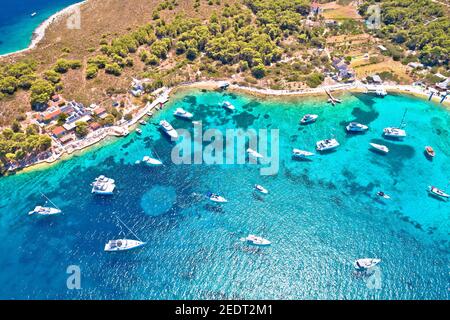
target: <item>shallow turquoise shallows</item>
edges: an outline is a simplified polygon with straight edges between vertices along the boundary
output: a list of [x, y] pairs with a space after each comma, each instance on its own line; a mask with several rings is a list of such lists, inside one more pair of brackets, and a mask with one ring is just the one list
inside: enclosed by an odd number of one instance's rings
[[[81, 0], [0, 0], [0, 55], [14, 52], [25, 49], [30, 45], [34, 30], [43, 22], [48, 18], [57, 12], [75, 3], [81, 2]], [[33, 16], [31, 15], [37, 13]]]
[[[410, 97], [390, 95], [383, 99], [364, 95], [344, 95], [343, 103], [331, 108], [324, 98], [304, 98], [290, 101], [257, 99], [251, 96], [192, 90], [177, 93], [167, 106], [143, 127], [143, 135], [131, 134], [125, 138], [111, 140], [107, 143], [46, 168], [0, 178], [0, 298], [181, 299], [448, 299], [449, 223], [450, 203], [429, 196], [426, 189], [431, 184], [450, 192], [450, 115], [442, 106]], [[202, 120], [205, 128], [279, 129], [280, 139], [280, 168], [277, 175], [261, 176], [258, 169], [263, 165], [174, 165], [170, 156], [173, 145], [159, 132], [157, 123], [166, 118], [177, 128], [192, 130], [192, 123], [172, 117], [173, 111], [180, 106], [193, 113], [195, 120]], [[103, 252], [105, 242], [120, 236], [121, 229], [116, 222], [116, 214], [148, 245], [136, 250], [117, 254]], [[292, 148], [314, 151], [316, 141], [333, 136], [341, 143], [335, 152], [315, 156], [311, 162], [294, 161], [291, 157]], [[96, 197], [91, 194], [90, 182], [102, 173], [116, 180], [117, 192], [111, 197]], [[28, 216], [27, 212], [44, 201], [39, 191], [43, 192], [64, 211], [62, 215], [51, 217]], [[384, 127], [399, 125], [406, 110], [405, 122], [408, 135], [403, 142], [384, 139], [381, 134]], [[378, 269], [366, 274], [354, 271], [354, 259], [372, 257], [383, 259]], [[270, 247], [258, 249], [247, 246], [239, 240], [250, 233], [262, 236], [273, 242]], [[80, 267], [81, 290], [69, 290], [66, 285], [67, 269], [71, 264]], [[343, 127], [352, 120], [369, 125], [369, 131], [362, 135], [348, 135]], [[165, 165], [152, 168], [134, 164], [145, 155], [160, 157]], [[230, 200], [227, 204], [215, 205], [202, 196], [210, 191], [217, 192]], [[369, 142], [385, 144], [392, 150], [386, 156], [369, 151]], [[306, 113], [319, 114], [317, 123], [300, 127], [299, 118]], [[232, 101], [237, 110], [230, 114], [217, 105], [224, 100]], [[432, 162], [423, 155], [425, 145], [431, 145], [437, 152]], [[252, 188], [257, 183], [269, 189], [269, 195], [256, 194]], [[389, 201], [375, 195], [380, 189], [390, 195]], [[129, 237], [134, 237], [126, 230], [121, 230]]]

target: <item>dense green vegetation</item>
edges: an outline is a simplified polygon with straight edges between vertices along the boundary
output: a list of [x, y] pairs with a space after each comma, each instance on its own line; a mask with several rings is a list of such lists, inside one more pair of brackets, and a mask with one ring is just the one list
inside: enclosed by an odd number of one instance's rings
[[41, 152], [48, 150], [51, 146], [51, 138], [46, 135], [40, 135], [38, 125], [31, 125], [27, 127], [25, 131], [22, 131], [20, 124], [18, 122], [14, 122], [11, 127], [4, 129], [0, 136], [0, 173], [2, 173], [7, 164], [23, 160], [27, 157], [39, 154]]
[[[376, 35], [390, 40], [395, 43], [403, 46], [408, 49], [418, 51], [418, 57], [422, 63], [432, 66], [439, 65], [443, 65], [449, 68], [450, 58], [450, 19], [443, 6], [430, 0], [385, 0], [377, 1], [371, 0], [364, 3], [360, 8], [361, 15], [368, 16], [367, 9], [370, 4], [379, 4], [381, 8], [382, 29], [376, 31]], [[398, 51], [394, 55], [399, 56]]]

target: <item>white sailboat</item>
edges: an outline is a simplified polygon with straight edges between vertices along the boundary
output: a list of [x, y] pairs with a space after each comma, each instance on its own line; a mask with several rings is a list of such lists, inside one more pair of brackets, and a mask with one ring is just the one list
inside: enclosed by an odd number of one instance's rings
[[437, 188], [437, 187], [432, 186], [428, 186], [428, 190], [430, 193], [430, 194], [446, 199], [450, 198], [450, 195], [446, 193], [442, 190]]
[[141, 241], [136, 235], [120, 218], [116, 217], [120, 223], [132, 233], [136, 238], [137, 239], [118, 239], [110, 240], [106, 243], [104, 247], [104, 251], [108, 252], [125, 251], [137, 248], [142, 246], [146, 244], [146, 242]]
[[158, 166], [163, 164], [160, 160], [153, 158], [152, 158], [148, 156], [144, 156], [142, 160], [142, 162], [148, 165], [154, 166]]
[[404, 121], [407, 111], [407, 109], [406, 108], [404, 113], [400, 124], [399, 127], [390, 127], [384, 128], [383, 133], [384, 136], [390, 138], [402, 139], [403, 138], [407, 135], [405, 130], [403, 129], [402, 129], [405, 125]]
[[47, 201], [45, 202], [50, 202], [53, 206], [54, 207], [42, 206], [37, 206], [31, 211], [27, 214], [31, 215], [35, 214], [47, 216], [59, 214], [63, 211], [57, 207], [50, 199], [41, 192], [41, 195], [46, 198]]

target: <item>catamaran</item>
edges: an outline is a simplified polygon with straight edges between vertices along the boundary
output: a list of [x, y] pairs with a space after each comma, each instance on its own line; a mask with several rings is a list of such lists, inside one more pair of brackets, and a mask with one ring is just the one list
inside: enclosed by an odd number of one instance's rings
[[261, 237], [254, 235], [250, 234], [243, 240], [245, 241], [249, 244], [257, 246], [268, 246], [272, 243], [270, 241]]
[[116, 186], [114, 180], [106, 177], [104, 175], [100, 175], [100, 176], [96, 178], [92, 184], [92, 193], [103, 195], [112, 195], [114, 190]]
[[180, 118], [187, 119], [191, 119], [193, 118], [193, 114], [186, 111], [182, 108], [177, 108], [173, 114], [178, 117]]
[[217, 194], [215, 194], [210, 192], [206, 195], [211, 201], [219, 203], [224, 203], [228, 202], [225, 198]]
[[315, 155], [314, 153], [294, 148], [292, 151], [292, 153], [293, 157], [298, 158], [304, 159]]
[[314, 114], [307, 114], [303, 116], [300, 121], [301, 124], [307, 124], [315, 122], [318, 117], [318, 115]]
[[407, 109], [406, 108], [401, 121], [399, 127], [390, 127], [384, 128], [383, 133], [385, 137], [401, 139], [405, 137], [406, 137], [406, 131], [403, 129], [402, 129], [405, 125], [404, 121], [407, 111]]
[[173, 140], [177, 140], [178, 138], [179, 137], [177, 132], [168, 121], [164, 120], [161, 120], [159, 124], [161, 129]]
[[268, 194], [268, 190], [262, 186], [257, 184], [254, 186], [255, 190], [259, 191], [259, 192], [264, 194]]
[[230, 111], [234, 111], [235, 110], [235, 106], [230, 103], [229, 101], [225, 101], [224, 103], [223, 101], [222, 107]]
[[362, 258], [364, 259], [359, 259], [354, 262], [354, 267], [359, 270], [366, 270], [371, 268], [375, 266], [381, 262], [381, 259], [371, 258]]
[[325, 151], [332, 150], [336, 148], [340, 145], [336, 139], [332, 138], [333, 139], [327, 139], [319, 141], [316, 144], [316, 150], [321, 151]]
[[380, 151], [384, 153], [388, 153], [389, 152], [389, 148], [383, 145], [372, 143], [369, 144], [375, 149], [375, 150]]
[[162, 162], [160, 160], [153, 158], [152, 158], [148, 156], [144, 156], [142, 160], [143, 163], [144, 161], [144, 163], [149, 165], [154, 166], [162, 165]]
[[402, 129], [394, 127], [386, 127], [388, 128], [384, 128], [383, 132], [385, 137], [398, 138], [402, 138], [406, 137], [406, 131]]
[[146, 242], [141, 241], [130, 228], [117, 217], [116, 217], [136, 238], [138, 240], [128, 239], [120, 239], [110, 240], [105, 244], [104, 251], [110, 252], [119, 251], [125, 251], [137, 248], [142, 246], [146, 244]]
[[433, 195], [443, 198], [447, 199], [450, 198], [450, 195], [446, 193], [442, 190], [437, 188], [437, 187], [432, 186], [428, 186], [428, 191]]
[[255, 158], [263, 158], [263, 156], [261, 154], [254, 150], [250, 148], [249, 148], [245, 151], [247, 151], [247, 153]]
[[368, 126], [366, 125], [361, 124], [356, 122], [351, 122], [346, 126], [346, 130], [349, 132], [364, 132], [368, 130]]

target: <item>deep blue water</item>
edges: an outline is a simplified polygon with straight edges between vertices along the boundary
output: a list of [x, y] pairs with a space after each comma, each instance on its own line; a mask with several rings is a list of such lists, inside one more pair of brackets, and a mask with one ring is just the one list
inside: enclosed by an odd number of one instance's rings
[[[27, 48], [31, 41], [33, 32], [39, 25], [53, 14], [70, 5], [82, 1], [78, 0], [0, 0], [0, 55], [10, 53]], [[30, 17], [33, 12], [38, 13], [34, 17]]]
[[[346, 95], [342, 104], [330, 108], [323, 98], [286, 101], [256, 99], [250, 96], [211, 92], [189, 91], [172, 96], [169, 105], [154, 117], [139, 136], [134, 133], [125, 138], [117, 139], [46, 168], [0, 179], [0, 298], [175, 299], [449, 299], [449, 203], [430, 197], [425, 190], [430, 183], [450, 191], [450, 117], [448, 111], [440, 106], [410, 97], [390, 95], [383, 99], [362, 95]], [[258, 169], [262, 165], [173, 165], [169, 154], [173, 146], [157, 129], [158, 120], [167, 119], [177, 128], [193, 129], [189, 122], [174, 119], [172, 113], [177, 106], [183, 106], [208, 128], [271, 128], [280, 130], [280, 169], [277, 175], [261, 176]], [[103, 252], [104, 243], [118, 236], [120, 229], [114, 219], [116, 214], [148, 244], [139, 250], [116, 254]], [[292, 161], [291, 148], [313, 150], [316, 140], [327, 138], [333, 133], [342, 145], [335, 152], [316, 156], [312, 162]], [[375, 289], [366, 284], [372, 277], [355, 273], [352, 262], [359, 257], [378, 257], [382, 259], [378, 272], [380, 288]], [[102, 198], [91, 195], [89, 184], [98, 174], [105, 174], [117, 180], [117, 192], [113, 197]], [[38, 191], [43, 191], [64, 211], [63, 215], [47, 218], [26, 215], [28, 211], [43, 200]], [[381, 137], [382, 127], [399, 124], [405, 109], [408, 136], [403, 142], [387, 141]], [[250, 233], [261, 235], [272, 241], [272, 247], [256, 250], [245, 246], [239, 239]], [[81, 270], [81, 290], [68, 290], [66, 286], [68, 265], [78, 265]], [[371, 129], [364, 135], [348, 136], [342, 127], [351, 119], [367, 124]], [[135, 165], [135, 161], [145, 155], [159, 155], [166, 166], [151, 168]], [[230, 203], [214, 206], [200, 195], [213, 190], [227, 197]], [[373, 141], [388, 145], [392, 152], [384, 156], [368, 151], [368, 143]], [[306, 127], [297, 124], [304, 113], [316, 113], [320, 116], [316, 123]], [[216, 104], [224, 99], [232, 101], [238, 108], [234, 114], [227, 113]], [[424, 145], [432, 145], [438, 154], [432, 162], [423, 155]], [[259, 196], [251, 190], [256, 182], [270, 190], [268, 196]], [[374, 194], [382, 189], [393, 198], [383, 202]]]

